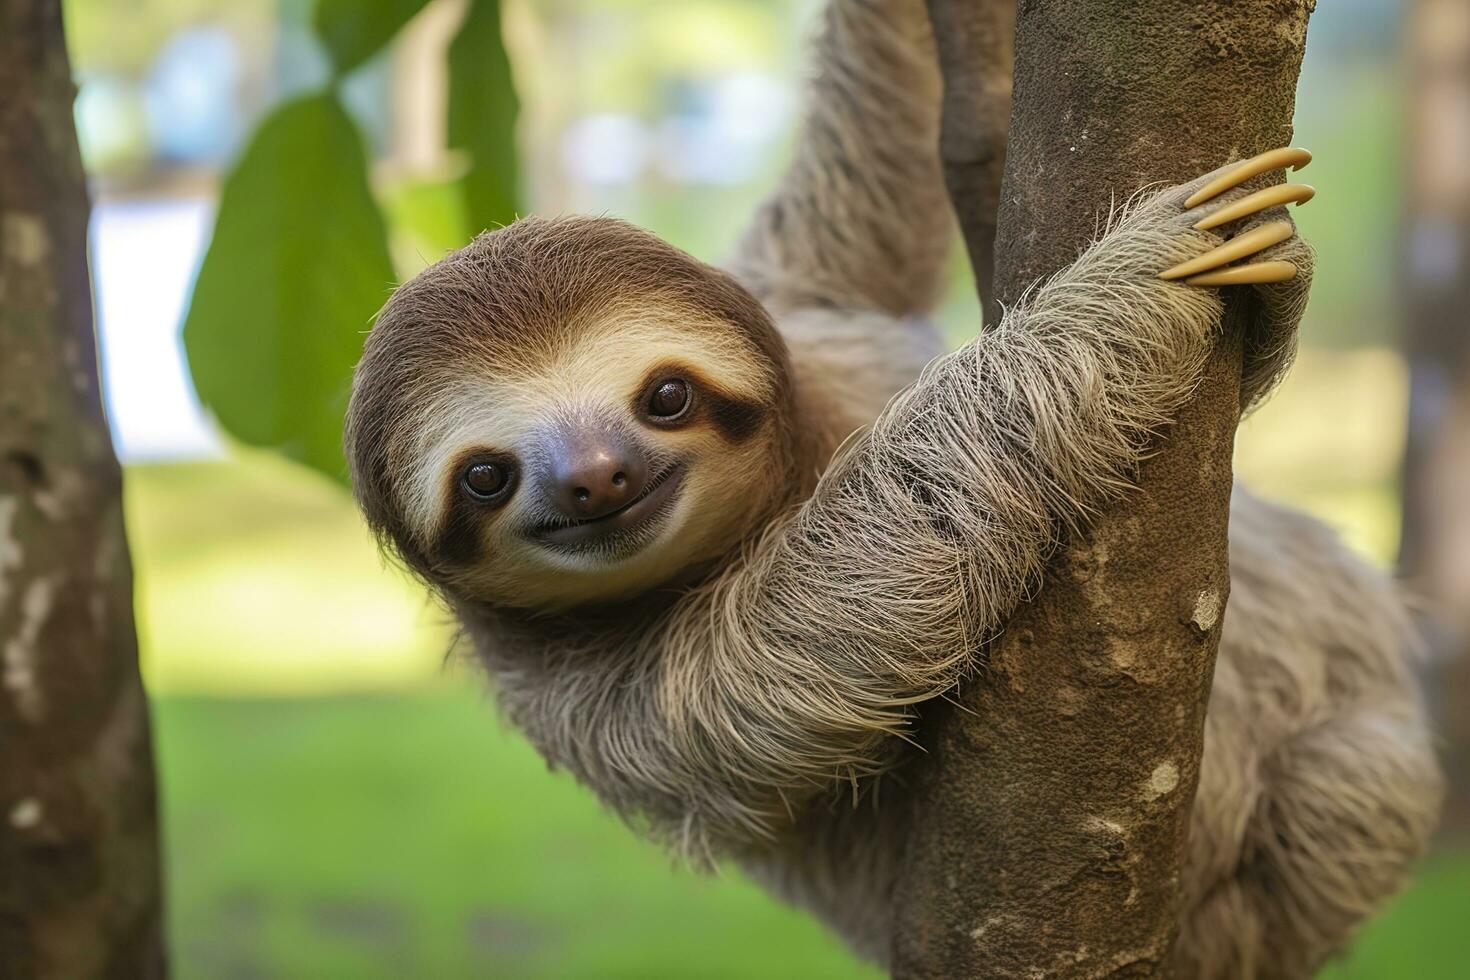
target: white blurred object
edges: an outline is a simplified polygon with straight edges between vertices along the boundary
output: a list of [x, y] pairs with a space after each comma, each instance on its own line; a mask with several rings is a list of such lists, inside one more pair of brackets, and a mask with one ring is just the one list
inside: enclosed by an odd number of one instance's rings
[[104, 394], [115, 447], [123, 462], [221, 456], [222, 444], [202, 411], [188, 373], [180, 332], [192, 281], [212, 226], [213, 205], [205, 199], [99, 203], [93, 213], [91, 225], [91, 263], [96, 292]]
[[561, 138], [561, 154], [563, 169], [575, 180], [589, 185], [614, 186], [630, 183], [639, 177], [645, 167], [649, 152], [649, 136], [643, 123], [632, 115], [613, 113], [599, 113], [580, 118], [567, 127]]
[[105, 74], [83, 75], [79, 78], [80, 86], [73, 106], [83, 160], [90, 173], [147, 159], [149, 153], [145, 109], [142, 97], [136, 84], [122, 76]]
[[685, 94], [685, 107], [668, 117], [660, 127], [658, 169], [674, 181], [693, 184], [732, 185], [749, 181], [760, 173], [768, 158], [771, 145], [784, 134], [792, 103], [790, 93], [772, 76], [759, 73], [739, 73], [693, 84]]

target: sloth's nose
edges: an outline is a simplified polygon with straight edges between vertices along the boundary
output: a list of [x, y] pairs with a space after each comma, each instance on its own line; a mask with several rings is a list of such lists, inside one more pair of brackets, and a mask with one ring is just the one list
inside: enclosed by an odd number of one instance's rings
[[553, 447], [551, 454], [553, 494], [557, 506], [566, 516], [578, 520], [590, 520], [605, 516], [625, 506], [639, 495], [646, 484], [648, 467], [644, 454], [631, 440], [614, 432], [583, 430], [570, 435]]

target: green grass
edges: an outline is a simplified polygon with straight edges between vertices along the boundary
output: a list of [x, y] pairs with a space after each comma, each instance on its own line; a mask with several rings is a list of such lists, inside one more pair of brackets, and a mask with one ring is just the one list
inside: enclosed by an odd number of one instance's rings
[[734, 872], [712, 878], [674, 869], [665, 855], [638, 841], [565, 775], [551, 774], [522, 740], [504, 731], [468, 679], [461, 688], [384, 696], [238, 700], [168, 697], [154, 701], [167, 829], [172, 946], [179, 977], [249, 976], [387, 978], [420, 977], [862, 977], [870, 974], [807, 918], [770, 900]]
[[1321, 972], [1320, 980], [1456, 980], [1465, 976], [1470, 959], [1470, 935], [1465, 928], [1470, 908], [1470, 852], [1439, 855], [1424, 865], [1411, 888], [1397, 899], [1385, 914], [1370, 924], [1347, 955]]
[[[732, 870], [717, 878], [673, 868], [663, 854], [639, 842], [565, 775], [549, 773], [522, 740], [503, 730], [468, 680], [463, 687], [398, 695], [236, 700], [170, 697], [154, 701], [166, 819], [172, 949], [178, 977], [443, 978], [703, 977], [858, 978], [877, 975], [850, 957], [809, 918], [772, 901]], [[1470, 895], [1470, 854], [1433, 861], [1388, 914], [1371, 924], [1350, 956], [1324, 973], [1331, 980], [1458, 980], [1470, 958], [1470, 936], [1462, 926]]]
[[151, 690], [227, 694], [305, 694], [367, 689], [397, 689], [431, 680], [439, 670], [451, 633], [446, 615], [399, 571], [384, 564], [343, 488], [268, 453], [241, 451], [231, 461], [130, 467], [125, 484], [128, 525], [133, 548], [143, 668]]

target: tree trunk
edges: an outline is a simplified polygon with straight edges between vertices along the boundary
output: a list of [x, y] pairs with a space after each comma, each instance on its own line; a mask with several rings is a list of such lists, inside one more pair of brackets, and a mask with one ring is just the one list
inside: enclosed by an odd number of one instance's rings
[[[928, 753], [918, 788], [906, 871], [896, 899], [895, 974], [901, 978], [1171, 976], [1180, 909], [1179, 876], [1201, 752], [1204, 717], [1229, 583], [1227, 541], [1233, 438], [1238, 416], [1244, 307], [1231, 305], [1225, 337], [1195, 398], [1141, 472], [1139, 490], [1100, 515], [1086, 539], [1070, 541], [1051, 562], [1042, 591], [984, 652], [988, 670], [959, 693], [959, 707], [926, 719]], [[1012, 303], [1031, 282], [1068, 264], [1095, 233], [1097, 217], [1143, 183], [1183, 181], [1227, 162], [1287, 143], [1311, 0], [1239, 0], [1235, 2], [1034, 0], [1022, 4], [1016, 32], [1015, 90], [999, 219], [997, 297]], [[984, 220], [972, 213], [984, 201], [956, 200], [962, 224]]]
[[1404, 343], [1411, 379], [1409, 422], [1405, 455], [1400, 569], [1415, 591], [1429, 600], [1425, 626], [1435, 658], [1431, 691], [1436, 722], [1445, 739], [1444, 757], [1450, 785], [1443, 831], [1462, 837], [1470, 834], [1470, 502], [1470, 331], [1465, 328], [1465, 310], [1470, 307], [1470, 168], [1470, 7], [1462, 0], [1419, 0], [1409, 19], [1407, 64], [1410, 72], [1406, 169], [1407, 183], [1401, 306], [1405, 316]]
[[0, 976], [8, 978], [149, 978], [163, 975], [155, 790], [146, 705], [138, 673], [129, 563], [122, 521], [120, 473], [101, 410], [86, 249], [88, 202], [72, 117], [74, 91], [64, 44], [60, 4], [54, 0], [0, 0], [0, 657]]
[[994, 290], [996, 224], [1010, 114], [1016, 9], [1014, 0], [926, 0], [944, 81], [940, 147], [946, 185], [952, 201], [966, 203], [966, 219], [960, 225], [987, 325], [998, 321], [1000, 313]]

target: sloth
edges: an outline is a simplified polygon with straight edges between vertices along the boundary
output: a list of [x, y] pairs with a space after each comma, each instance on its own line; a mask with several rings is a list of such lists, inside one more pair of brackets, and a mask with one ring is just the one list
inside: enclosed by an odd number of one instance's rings
[[[450, 608], [491, 677], [503, 711], [552, 765], [569, 771], [639, 831], [700, 862], [731, 858], [782, 898], [813, 912], [866, 958], [887, 963], [893, 895], [910, 815], [903, 776], [926, 704], [963, 681], [1012, 611], [1039, 586], [1046, 558], [1101, 505], [1127, 492], [1138, 465], [1194, 388], [1219, 334], [1225, 290], [1247, 290], [1257, 312], [1245, 341], [1244, 404], [1256, 404], [1288, 365], [1311, 274], [1311, 256], [1282, 207], [1312, 193], [1289, 183], [1249, 194], [1245, 180], [1308, 158], [1304, 151], [1277, 150], [1180, 187], [1136, 197], [1110, 217], [1095, 243], [969, 343], [945, 353], [929, 318], [953, 229], [938, 156], [939, 80], [923, 0], [830, 0], [816, 43], [817, 69], [793, 163], [720, 270], [611, 217], [527, 218], [483, 235], [398, 288], [375, 322], [354, 378], [345, 441], [356, 497], [371, 529]], [[1191, 976], [1308, 976], [1400, 885], [1432, 829], [1440, 791], [1425, 722], [1410, 679], [1414, 635], [1393, 583], [1346, 551], [1321, 524], [1235, 488], [1230, 524], [1231, 598], [1224, 619], [1183, 882], [1180, 965]]]

